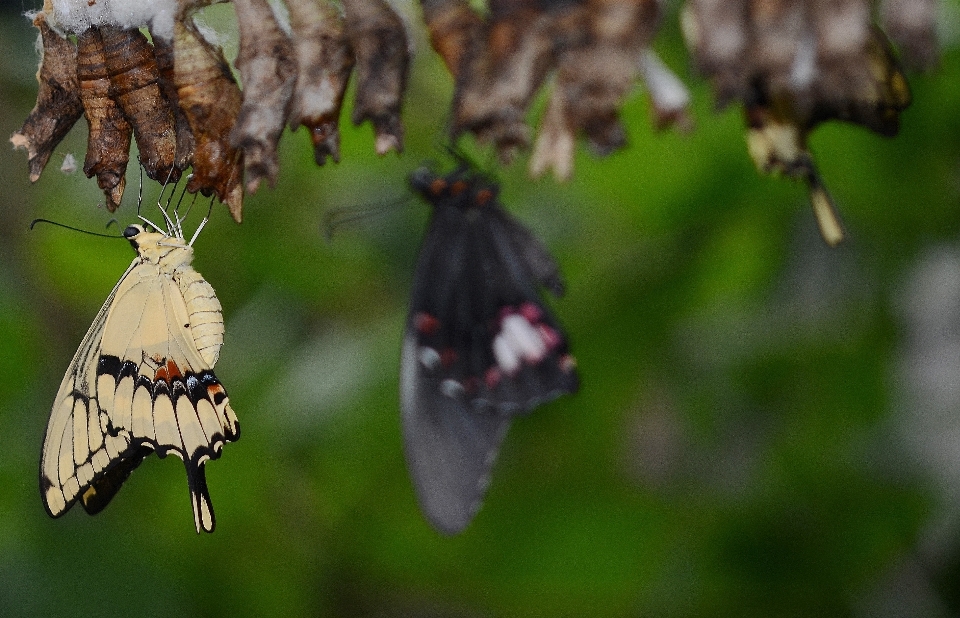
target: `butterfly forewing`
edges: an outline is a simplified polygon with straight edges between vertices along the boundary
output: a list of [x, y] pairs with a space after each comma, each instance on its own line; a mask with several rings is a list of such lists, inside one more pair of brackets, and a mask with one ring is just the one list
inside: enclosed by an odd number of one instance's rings
[[193, 250], [180, 239], [143, 232], [134, 226], [135, 235], [128, 235], [139, 254], [103, 306], [69, 367], [51, 414], [41, 462], [41, 486], [46, 508], [52, 516], [61, 516], [78, 498], [91, 515], [103, 509], [132, 471], [153, 450], [162, 458], [171, 452], [185, 463], [197, 530], [213, 531], [214, 518], [205, 480], [204, 462], [219, 457], [223, 444], [239, 438], [239, 425], [222, 385], [211, 370], [222, 342], [222, 319], [213, 289], [189, 266]]
[[498, 450], [513, 415], [528, 412], [541, 403], [577, 389], [577, 376], [563, 331], [539, 295], [538, 284], [560, 295], [562, 286], [554, 260], [526, 228], [509, 216], [496, 200], [494, 188], [477, 178], [458, 172], [446, 178], [423, 177], [422, 173], [413, 182], [435, 208], [418, 260], [401, 362], [401, 401], [405, 449], [420, 503], [428, 519], [440, 530], [456, 534], [469, 523], [481, 503]]

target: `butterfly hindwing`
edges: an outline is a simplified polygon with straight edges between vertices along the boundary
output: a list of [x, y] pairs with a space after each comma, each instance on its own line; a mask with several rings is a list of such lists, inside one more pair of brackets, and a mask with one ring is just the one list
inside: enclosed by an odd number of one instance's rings
[[[181, 241], [158, 234], [146, 234], [136, 226], [130, 226], [136, 234], [128, 237], [140, 253], [105, 303], [72, 362], [58, 394], [48, 427], [41, 463], [41, 486], [46, 508], [53, 517], [63, 514], [78, 498], [91, 515], [103, 509], [132, 471], [153, 450], [161, 457], [173, 452], [185, 463], [197, 530], [213, 531], [215, 522], [205, 479], [204, 462], [218, 458], [224, 443], [238, 439], [240, 428], [225, 391], [212, 370], [222, 337], [222, 320], [212, 288], [188, 265], [193, 251]], [[198, 338], [193, 323], [200, 323], [202, 338]]]
[[439, 379], [407, 374], [419, 372], [416, 339], [408, 336], [403, 345], [401, 383], [401, 401], [404, 442], [411, 475], [423, 511], [434, 526], [447, 534], [455, 534], [467, 526], [479, 508], [489, 480], [490, 471], [502, 441], [509, 427], [511, 417], [492, 408], [476, 408], [460, 403], [452, 403], [442, 391]]
[[440, 530], [455, 534], [467, 525], [479, 507], [498, 450], [513, 415], [527, 413], [541, 403], [577, 389], [577, 376], [563, 331], [539, 295], [539, 284], [560, 295], [562, 287], [555, 261], [530, 232], [508, 214], [495, 199], [495, 187], [459, 172], [447, 177], [414, 177], [413, 183], [434, 206], [433, 216], [422, 246], [415, 275], [401, 363], [401, 403], [405, 449], [418, 497], [428, 519]]

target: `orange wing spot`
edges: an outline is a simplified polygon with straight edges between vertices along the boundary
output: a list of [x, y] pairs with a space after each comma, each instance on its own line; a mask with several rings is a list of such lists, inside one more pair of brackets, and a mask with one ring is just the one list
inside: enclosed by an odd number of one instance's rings
[[447, 186], [447, 182], [441, 178], [437, 178], [432, 181], [429, 188], [430, 192], [434, 195], [439, 195]]
[[209, 397], [214, 398], [218, 394], [225, 395], [225, 391], [222, 386], [223, 385], [218, 384], [214, 384], [207, 387], [208, 395]]
[[489, 189], [483, 189], [477, 192], [475, 200], [478, 205], [482, 206], [489, 202], [493, 197], [493, 192]]
[[451, 187], [451, 193], [454, 195], [458, 195], [464, 191], [467, 187], [467, 183], [463, 180], [455, 181]]
[[174, 360], [168, 360], [167, 363], [166, 368], [169, 375], [169, 379], [171, 380], [179, 378], [183, 378], [183, 374]]
[[155, 381], [163, 380], [169, 383], [176, 379], [182, 379], [183, 377], [182, 373], [174, 360], [167, 360], [166, 364], [159, 367], [156, 372], [154, 378]]
[[207, 387], [208, 397], [211, 402], [216, 406], [220, 406], [227, 397], [226, 393], [222, 386], [219, 384], [212, 384]]

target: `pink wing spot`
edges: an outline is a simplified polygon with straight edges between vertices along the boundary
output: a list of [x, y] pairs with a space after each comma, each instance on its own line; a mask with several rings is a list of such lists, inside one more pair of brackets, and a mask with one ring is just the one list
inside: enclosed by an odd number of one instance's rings
[[519, 313], [532, 324], [539, 322], [543, 318], [543, 313], [537, 305], [529, 302], [525, 302], [520, 307]]
[[457, 359], [457, 355], [456, 351], [452, 348], [446, 348], [440, 353], [440, 357], [441, 363], [444, 367], [448, 368], [454, 364]]
[[502, 372], [495, 366], [491, 366], [485, 373], [484, 379], [486, 385], [489, 390], [493, 390], [499, 383], [502, 378]]
[[463, 383], [463, 388], [467, 394], [473, 394], [478, 390], [479, 382], [478, 378], [474, 376], [469, 376]]
[[542, 323], [535, 325], [543, 341], [549, 350], [552, 350], [558, 347], [561, 343], [562, 339], [558, 331], [547, 325]]
[[414, 317], [414, 326], [418, 332], [424, 335], [432, 335], [438, 331], [440, 324], [439, 320], [434, 316], [424, 312], [418, 312]]

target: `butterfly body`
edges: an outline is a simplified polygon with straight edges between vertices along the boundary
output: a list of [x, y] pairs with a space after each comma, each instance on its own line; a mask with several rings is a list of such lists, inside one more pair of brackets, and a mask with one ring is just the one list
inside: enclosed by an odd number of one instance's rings
[[527, 413], [538, 405], [578, 389], [578, 377], [562, 329], [540, 297], [540, 285], [562, 295], [563, 287], [555, 261], [531, 233], [509, 215], [497, 201], [497, 186], [462, 169], [444, 178], [423, 169], [412, 176], [411, 184], [433, 207], [433, 216], [418, 259], [401, 360], [401, 404], [405, 449], [418, 498], [428, 519], [442, 532], [457, 533], [469, 523], [480, 505], [499, 446], [514, 415]]
[[140, 226], [130, 226], [123, 232], [138, 254], [102, 307], [73, 358], [56, 397], [42, 452], [40, 477], [43, 502], [50, 516], [59, 517], [78, 500], [91, 515], [104, 508], [132, 471], [150, 453], [177, 455], [185, 464], [198, 532], [214, 530], [214, 517], [205, 479], [204, 462], [219, 457], [224, 443], [239, 439], [239, 425], [224, 389], [212, 370], [222, 344], [223, 325], [220, 305], [212, 288], [191, 266], [193, 250], [182, 238], [144, 231]]

